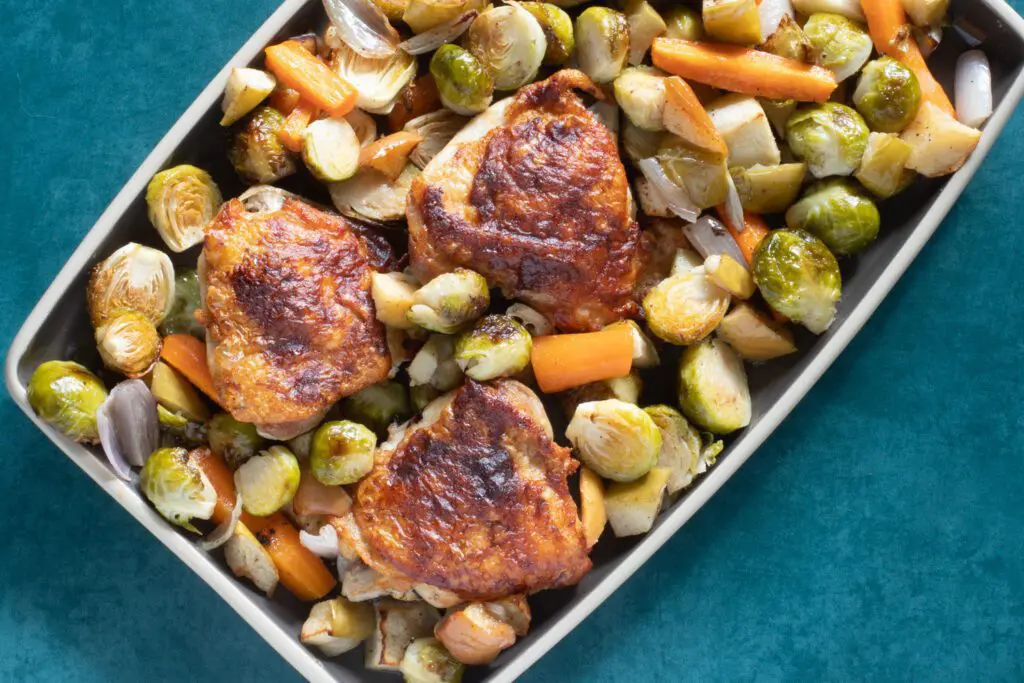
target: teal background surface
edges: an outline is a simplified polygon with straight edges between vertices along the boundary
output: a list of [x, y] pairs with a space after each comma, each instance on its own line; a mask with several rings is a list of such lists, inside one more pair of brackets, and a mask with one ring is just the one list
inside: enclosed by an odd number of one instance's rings
[[[788, 420], [726, 487], [612, 598], [524, 677], [524, 681], [896, 681], [1024, 681], [1024, 387], [1024, 274], [1024, 227], [1021, 220], [1024, 117], [1017, 115], [945, 224], [864, 330]], [[16, 4], [3, 0], [0, 34], [0, 196], [3, 264], [0, 268], [0, 348], [5, 349], [37, 298], [130, 174], [206, 83], [276, 6], [273, 0], [173, 2], [42, 0]], [[204, 584], [154, 540], [39, 433], [4, 395], [0, 400], [0, 521], [0, 681], [284, 681], [297, 679], [291, 669]]]

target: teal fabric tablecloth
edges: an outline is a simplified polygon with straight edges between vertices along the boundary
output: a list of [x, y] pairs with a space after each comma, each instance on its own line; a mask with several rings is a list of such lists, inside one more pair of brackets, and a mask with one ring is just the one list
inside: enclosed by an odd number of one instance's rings
[[[774, 436], [721, 492], [609, 601], [523, 678], [527, 681], [807, 680], [1024, 681], [1024, 371], [1024, 225], [1021, 220], [1024, 119], [1019, 114], [934, 239], [863, 332]], [[26, 4], [3, 0], [0, 52], [0, 217], [3, 263], [0, 269], [0, 348], [5, 348], [44, 288], [129, 175], [204, 85], [275, 7], [274, 0], [175, 2], [41, 0]], [[297, 678], [290, 668], [215, 595], [50, 444], [5, 397], [0, 398], [0, 681], [283, 681]]]

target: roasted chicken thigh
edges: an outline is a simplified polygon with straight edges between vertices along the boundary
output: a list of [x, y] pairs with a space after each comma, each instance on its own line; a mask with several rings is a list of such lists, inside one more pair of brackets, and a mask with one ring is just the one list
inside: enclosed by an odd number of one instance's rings
[[411, 268], [422, 281], [461, 266], [478, 272], [510, 298], [521, 299], [545, 314], [562, 331], [590, 331], [637, 312], [633, 287], [637, 276], [639, 233], [631, 214], [631, 200], [626, 176], [613, 135], [572, 89], [579, 88], [603, 98], [602, 94], [583, 73], [565, 69], [546, 80], [521, 89], [517, 95], [497, 103], [470, 123], [414, 180], [407, 203]]

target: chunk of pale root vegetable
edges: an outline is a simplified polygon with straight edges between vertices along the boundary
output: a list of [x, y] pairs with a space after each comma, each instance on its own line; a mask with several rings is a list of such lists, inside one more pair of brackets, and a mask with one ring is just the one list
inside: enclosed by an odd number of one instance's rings
[[669, 218], [674, 215], [669, 206], [669, 204], [661, 193], [655, 188], [650, 183], [643, 175], [639, 175], [636, 180], [636, 194], [641, 209], [646, 216]]
[[237, 121], [254, 109], [275, 89], [276, 81], [272, 75], [259, 69], [245, 68], [233, 68], [228, 78], [222, 103], [223, 116], [220, 122], [220, 126], [229, 126]]
[[301, 475], [299, 487], [292, 501], [292, 508], [295, 515], [303, 517], [313, 515], [345, 516], [352, 508], [352, 499], [342, 486], [328, 486], [319, 482], [310, 472], [308, 468], [303, 468]]
[[678, 75], [664, 79], [665, 101], [662, 114], [662, 122], [666, 130], [676, 135], [692, 145], [718, 154], [727, 155], [729, 151], [725, 141], [719, 132], [704, 106], [691, 86]]
[[904, 131], [901, 136], [904, 141], [910, 144], [913, 150], [907, 163], [907, 167], [927, 177], [938, 177], [951, 174], [960, 169], [974, 150], [982, 136], [981, 131], [966, 126], [931, 102], [923, 102], [915, 119]]
[[367, 641], [365, 655], [365, 666], [370, 669], [398, 671], [406, 648], [414, 639], [430, 636], [441, 617], [436, 609], [423, 602], [402, 602], [390, 600], [382, 600], [374, 604], [376, 619], [375, 626]]
[[448, 614], [434, 629], [434, 635], [457, 660], [469, 665], [482, 665], [493, 661], [501, 651], [513, 645], [516, 639], [516, 632], [513, 626], [498, 617], [482, 603], [474, 602]]
[[225, 560], [235, 576], [249, 579], [257, 588], [268, 596], [272, 596], [279, 580], [279, 575], [272, 557], [251, 532], [243, 523], [239, 522], [236, 526], [232, 537], [225, 543], [224, 550]]
[[663, 502], [671, 470], [663, 467], [654, 467], [645, 477], [633, 482], [614, 482], [608, 488], [605, 494], [605, 505], [609, 522], [616, 536], [621, 537], [644, 534], [651, 529]]
[[413, 581], [385, 576], [360, 561], [354, 561], [347, 564], [342, 577], [342, 586], [341, 593], [345, 598], [354, 602], [361, 602], [387, 596], [397, 600], [409, 602], [416, 601], [418, 597], [412, 589]]
[[796, 10], [806, 16], [817, 13], [829, 13], [838, 14], [859, 22], [865, 22], [865, 16], [861, 7], [860, 0], [793, 0], [793, 4]]
[[515, 594], [500, 599], [484, 603], [484, 607], [493, 615], [511, 626], [515, 632], [517, 636], [525, 636], [529, 629], [532, 615], [526, 596], [521, 594]]
[[353, 649], [369, 637], [374, 629], [374, 609], [368, 604], [354, 603], [340, 597], [318, 603], [313, 606], [307, 619], [303, 624], [300, 634], [300, 641], [305, 645], [318, 647], [326, 657], [335, 657]]
[[749, 270], [727, 254], [712, 254], [704, 261], [705, 271], [708, 276], [714, 283], [734, 296], [743, 299], [748, 299], [755, 293], [756, 287]]
[[400, 272], [383, 273], [373, 272], [371, 278], [371, 293], [374, 303], [377, 319], [390, 327], [400, 329], [410, 329], [416, 326], [407, 319], [407, 314], [413, 303], [418, 284], [412, 277]]
[[446, 609], [455, 606], [465, 601], [460, 596], [448, 590], [432, 586], [422, 583], [414, 584], [413, 590], [426, 602], [433, 607], [440, 609]]
[[781, 154], [773, 133], [770, 122], [763, 108], [756, 98], [742, 95], [727, 95], [712, 102], [707, 108], [708, 114], [729, 149], [728, 162], [730, 167], [735, 166], [748, 167], [756, 165], [775, 166], [781, 162]]
[[607, 517], [604, 499], [604, 484], [598, 475], [588, 468], [582, 467], [580, 473], [580, 485], [581, 515], [586, 546], [588, 550], [594, 547], [602, 534], [607, 522]]
[[717, 330], [718, 337], [726, 342], [744, 359], [754, 361], [766, 361], [797, 352], [792, 333], [784, 326], [775, 324], [747, 303], [738, 302], [722, 321]]

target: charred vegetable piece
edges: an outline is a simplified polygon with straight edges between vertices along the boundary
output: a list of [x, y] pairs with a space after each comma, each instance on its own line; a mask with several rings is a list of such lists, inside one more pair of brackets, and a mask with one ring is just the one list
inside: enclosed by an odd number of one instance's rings
[[809, 62], [813, 54], [813, 46], [801, 27], [790, 15], [784, 15], [775, 32], [765, 40], [760, 49], [773, 54], [800, 62]]
[[208, 520], [212, 517], [217, 498], [214, 488], [204, 473], [190, 461], [188, 451], [183, 448], [162, 448], [150, 455], [141, 472], [139, 485], [145, 496], [165, 519], [194, 533], [199, 533], [192, 523], [192, 519]]
[[206, 224], [214, 217], [223, 201], [218, 187], [209, 174], [203, 170], [191, 165], [180, 165], [156, 174], [147, 187], [146, 197], [149, 219], [171, 251], [180, 253], [202, 242]]
[[546, 41], [546, 48], [543, 63], [549, 65], [561, 65], [568, 61], [575, 47], [574, 31], [572, 21], [568, 14], [558, 6], [554, 4], [541, 2], [522, 2], [521, 7], [532, 14], [539, 23], [544, 33]]
[[219, 413], [212, 417], [207, 426], [207, 435], [210, 448], [215, 455], [222, 458], [232, 469], [236, 469], [256, 454], [259, 449], [264, 445], [265, 441], [258, 433], [255, 425], [236, 420], [229, 413]]
[[[466, 44], [468, 49], [493, 77], [494, 88], [498, 90], [514, 90], [534, 80], [546, 54], [547, 46], [544, 30], [535, 16], [530, 12], [517, 5], [504, 5], [488, 9], [481, 13], [468, 29]], [[435, 72], [435, 79], [440, 80]]]
[[98, 351], [105, 366], [130, 378], [136, 378], [147, 374], [158, 360], [161, 348], [161, 338], [152, 321], [141, 312], [130, 310], [123, 310], [116, 313], [96, 329], [95, 336]]
[[472, 328], [459, 336], [455, 345], [455, 359], [461, 369], [471, 378], [480, 381], [516, 375], [529, 365], [532, 348], [532, 337], [525, 327], [509, 316], [497, 315], [488, 315], [477, 321]]
[[606, 83], [615, 79], [623, 69], [629, 56], [630, 42], [629, 27], [626, 17], [621, 13], [606, 7], [592, 6], [583, 11], [576, 19], [575, 32], [578, 67], [597, 83]]
[[116, 251], [94, 268], [87, 287], [87, 302], [92, 323], [97, 328], [116, 314], [124, 310], [135, 310], [145, 315], [158, 326], [164, 319], [174, 303], [175, 287], [174, 269], [168, 256], [160, 251], [134, 243], [129, 243]]
[[468, 269], [458, 268], [453, 271], [436, 277], [418, 289], [407, 315], [409, 321], [426, 329], [444, 334], [451, 334], [457, 331], [464, 325], [478, 318], [489, 306], [490, 300], [487, 282], [481, 275]]
[[296, 166], [292, 155], [280, 140], [279, 135], [285, 124], [285, 118], [281, 113], [269, 106], [263, 106], [255, 111], [235, 137], [228, 153], [229, 158], [235, 169], [243, 179], [252, 183], [271, 184], [296, 172]]
[[70, 361], [46, 361], [35, 369], [29, 381], [27, 388], [27, 399], [34, 412], [42, 419], [73, 440], [85, 443], [98, 443], [99, 436], [96, 421], [96, 412], [107, 398], [107, 392], [101, 380], [80, 364]]

